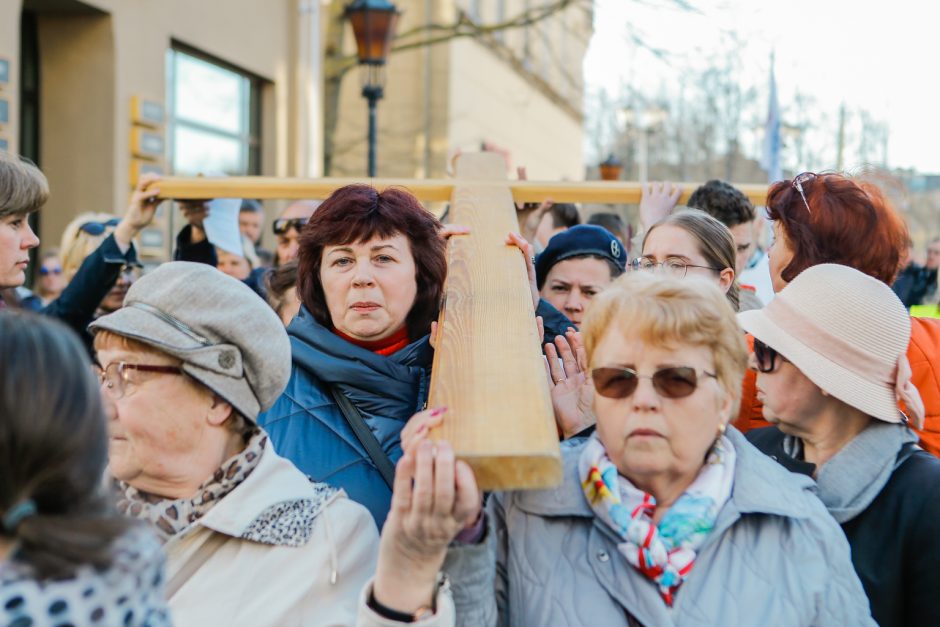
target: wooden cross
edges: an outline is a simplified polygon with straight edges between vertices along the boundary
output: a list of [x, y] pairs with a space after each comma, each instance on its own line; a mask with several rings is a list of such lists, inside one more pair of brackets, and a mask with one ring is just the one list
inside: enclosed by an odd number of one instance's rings
[[[557, 485], [562, 477], [559, 445], [524, 259], [517, 248], [504, 243], [509, 232], [518, 230], [514, 202], [539, 202], [549, 197], [558, 202], [637, 203], [642, 189], [638, 183], [587, 182], [553, 183], [507, 180], [504, 158], [493, 153], [470, 153], [459, 157], [456, 180], [281, 179], [258, 177], [206, 178], [165, 178], [159, 184], [162, 199], [205, 199], [223, 197], [266, 199], [294, 199], [325, 198], [337, 188], [354, 183], [368, 183], [381, 190], [391, 186], [403, 186], [423, 201], [451, 201], [451, 222], [471, 228], [471, 234], [450, 238], [447, 249], [448, 269], [431, 380], [429, 407], [448, 406], [444, 423], [431, 436], [452, 442], [458, 456], [471, 464], [482, 490], [540, 488]], [[738, 186], [757, 204], [765, 203], [766, 185]]]

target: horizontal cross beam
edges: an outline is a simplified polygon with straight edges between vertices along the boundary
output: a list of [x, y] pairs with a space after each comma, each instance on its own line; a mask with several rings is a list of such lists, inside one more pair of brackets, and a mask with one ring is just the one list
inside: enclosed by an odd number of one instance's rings
[[[324, 199], [337, 189], [350, 184], [365, 183], [382, 190], [394, 186], [406, 188], [422, 201], [450, 201], [458, 181], [454, 179], [388, 179], [332, 178], [312, 179], [242, 176], [214, 178], [200, 177], [166, 177], [160, 181], [160, 199], [207, 199], [224, 197], [262, 199]], [[641, 198], [642, 184], [638, 182], [611, 182], [595, 181], [573, 182], [511, 181], [501, 180], [499, 184], [510, 188], [514, 202], [537, 202], [550, 198], [555, 202], [572, 202], [614, 204], [637, 204]], [[735, 184], [737, 188], [744, 192], [755, 205], [762, 205], [766, 202], [767, 184]], [[683, 183], [684, 190], [679, 202], [684, 203], [699, 183]]]

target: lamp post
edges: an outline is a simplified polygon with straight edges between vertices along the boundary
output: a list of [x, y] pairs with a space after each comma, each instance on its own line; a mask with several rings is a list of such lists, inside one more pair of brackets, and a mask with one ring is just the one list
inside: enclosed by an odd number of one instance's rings
[[668, 112], [663, 108], [656, 106], [640, 106], [638, 107], [628, 107], [618, 112], [618, 121], [622, 127], [635, 129], [639, 156], [638, 171], [640, 183], [646, 183], [648, 178], [648, 167], [649, 163], [648, 150], [649, 137], [659, 125], [663, 123], [668, 116]]
[[622, 169], [622, 163], [611, 153], [607, 158], [607, 159], [599, 164], [600, 176], [603, 181], [614, 181], [619, 180]]
[[368, 157], [368, 175], [372, 177], [376, 176], [376, 107], [378, 100], [382, 98], [384, 93], [385, 65], [399, 15], [396, 6], [387, 0], [355, 0], [346, 6], [345, 15], [352, 25], [357, 45], [358, 63], [364, 68], [362, 94], [367, 99], [369, 108]]

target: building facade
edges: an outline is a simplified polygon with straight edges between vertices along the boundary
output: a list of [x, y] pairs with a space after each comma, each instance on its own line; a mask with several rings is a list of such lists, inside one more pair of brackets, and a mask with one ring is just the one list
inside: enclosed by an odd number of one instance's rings
[[[585, 174], [582, 151], [584, 82], [582, 64], [593, 29], [592, 2], [577, 0], [556, 11], [557, 0], [399, 0], [400, 17], [396, 45], [419, 41], [421, 37], [407, 35], [429, 25], [451, 25], [463, 19], [480, 26], [482, 32], [546, 9], [548, 16], [529, 25], [491, 30], [469, 37], [451, 38], [436, 44], [389, 54], [384, 100], [379, 103], [378, 176], [399, 177], [443, 177], [447, 172], [449, 159], [455, 150], [470, 151], [489, 149], [503, 151], [511, 168], [526, 166], [529, 178], [581, 180]], [[366, 159], [365, 126], [367, 111], [354, 68], [343, 79], [338, 99], [339, 116], [330, 158], [330, 173], [339, 177], [364, 174]], [[341, 46], [346, 55], [354, 53], [349, 31]], [[448, 31], [424, 29], [425, 37], [432, 39]], [[329, 80], [329, 61], [324, 69]]]
[[[355, 67], [330, 82], [331, 57], [354, 54], [352, 32], [342, 15], [345, 1], [305, 0], [0, 0], [0, 147], [34, 160], [49, 177], [52, 194], [36, 225], [45, 249], [57, 246], [66, 223], [83, 211], [122, 213], [136, 179], [147, 171], [186, 175], [241, 174], [308, 177], [365, 175], [367, 114]], [[388, 61], [385, 99], [379, 104], [379, 177], [444, 177], [453, 150], [496, 149], [507, 154], [507, 166], [527, 165], [530, 178], [582, 179], [581, 64], [591, 31], [590, 3], [582, 2], [535, 25], [393, 53]], [[549, 0], [400, 0], [399, 35], [425, 22], [450, 23], [463, 13], [482, 24], [498, 23]], [[165, 202], [154, 226], [142, 235], [142, 252], [153, 261], [167, 259], [181, 221], [176, 209]], [[265, 202], [269, 221], [284, 203]]]

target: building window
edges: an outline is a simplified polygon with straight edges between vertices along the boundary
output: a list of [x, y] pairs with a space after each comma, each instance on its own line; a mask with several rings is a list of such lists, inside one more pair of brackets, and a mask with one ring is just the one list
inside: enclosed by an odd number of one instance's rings
[[169, 164], [173, 174], [194, 175], [200, 173], [238, 175], [260, 174], [260, 79], [190, 49], [175, 46], [168, 51], [167, 70], [167, 82], [169, 129]]

